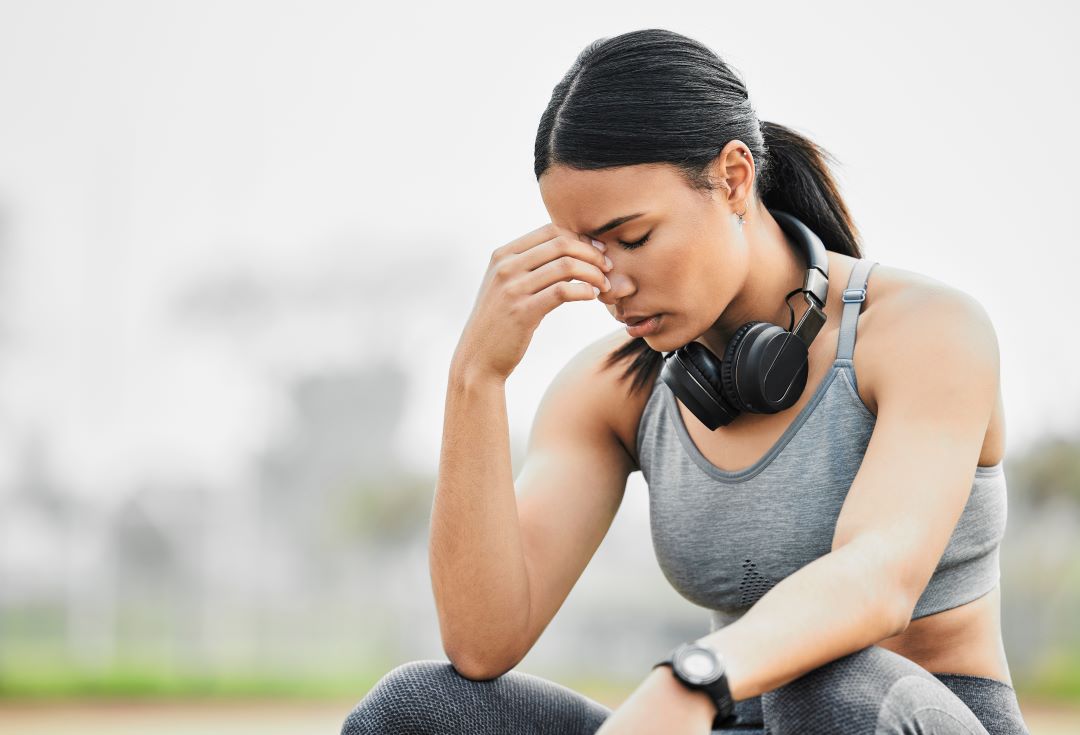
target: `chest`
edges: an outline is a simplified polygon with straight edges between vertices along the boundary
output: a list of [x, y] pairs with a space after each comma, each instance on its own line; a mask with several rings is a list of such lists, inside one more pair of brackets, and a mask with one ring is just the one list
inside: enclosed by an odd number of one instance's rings
[[853, 392], [842, 365], [833, 367], [778, 440], [761, 456], [734, 472], [713, 463], [694, 443], [668, 388], [659, 386], [645, 413], [640, 450], [649, 491], [651, 533], [658, 564], [671, 584], [687, 599], [711, 609], [737, 609], [751, 605], [781, 579], [830, 551], [839, 514], [873, 431], [873, 416], [853, 403]]
[[763, 414], [743, 413], [731, 424], [712, 431], [700, 421], [686, 405], [676, 401], [681, 419], [691, 441], [710, 464], [729, 472], [736, 472], [759, 463], [790, 430], [809, 405], [819, 398], [832, 371], [836, 337], [834, 329], [832, 334], [819, 335], [820, 348], [811, 352], [807, 382], [797, 402], [791, 407], [777, 414]]

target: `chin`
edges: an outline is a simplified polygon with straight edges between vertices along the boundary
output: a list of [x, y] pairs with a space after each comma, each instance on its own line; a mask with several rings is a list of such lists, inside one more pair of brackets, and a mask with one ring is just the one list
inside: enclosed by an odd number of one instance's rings
[[[652, 350], [665, 353], [673, 351], [686, 344], [687, 340], [673, 333], [669, 326], [665, 323], [663, 328], [656, 334], [640, 337]], [[665, 320], [667, 320], [669, 315], [665, 315]]]
[[677, 341], [672, 341], [671, 339], [643, 338], [650, 348], [657, 352], [665, 353], [673, 352], [686, 344], [685, 342]]

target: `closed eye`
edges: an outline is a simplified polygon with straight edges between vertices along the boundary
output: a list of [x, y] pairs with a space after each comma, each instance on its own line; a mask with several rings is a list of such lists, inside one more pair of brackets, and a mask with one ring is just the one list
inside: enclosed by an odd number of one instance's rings
[[628, 250], [632, 250], [645, 244], [648, 240], [651, 234], [651, 231], [637, 241], [633, 242], [625, 242], [621, 240], [616, 241], [624, 248]]

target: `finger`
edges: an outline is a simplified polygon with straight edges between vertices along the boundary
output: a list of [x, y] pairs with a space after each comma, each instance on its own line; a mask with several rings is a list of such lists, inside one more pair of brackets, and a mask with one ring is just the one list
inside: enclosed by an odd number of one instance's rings
[[558, 281], [569, 281], [574, 280], [583, 281], [603, 292], [610, 290], [611, 286], [605, 274], [600, 268], [571, 256], [562, 256], [546, 263], [518, 278], [513, 287], [520, 293], [535, 294]]
[[585, 242], [591, 243], [590, 239], [583, 236], [584, 240], [560, 235], [514, 257], [514, 261], [520, 261], [522, 270], [536, 270], [546, 263], [556, 260], [561, 257], [571, 257], [593, 265], [603, 273], [609, 272], [612, 267], [612, 262], [605, 254], [596, 247]]
[[571, 301], [581, 301], [592, 300], [596, 298], [596, 287], [584, 282], [557, 281], [527, 299], [526, 304], [529, 309], [537, 309], [540, 313], [536, 318], [540, 318], [553, 310], [561, 304]]
[[493, 253], [493, 257], [504, 257], [523, 253], [541, 244], [562, 236], [589, 244], [591, 239], [586, 236], [549, 222], [501, 246]]

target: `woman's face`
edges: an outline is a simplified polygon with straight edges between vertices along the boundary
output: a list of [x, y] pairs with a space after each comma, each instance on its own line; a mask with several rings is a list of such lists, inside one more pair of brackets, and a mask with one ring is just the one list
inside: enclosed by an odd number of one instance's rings
[[[747, 246], [725, 190], [719, 188], [708, 195], [692, 189], [674, 168], [665, 164], [646, 164], [586, 171], [554, 165], [538, 180], [542, 197], [553, 224], [603, 241], [614, 268], [606, 274], [612, 287], [597, 297], [615, 318], [661, 314], [658, 331], [643, 337], [652, 349], [668, 353], [706, 333], [743, 286], [748, 270]], [[613, 219], [641, 214], [602, 234], [589, 235]], [[745, 186], [736, 186], [733, 196], [745, 203]], [[634, 248], [635, 243], [647, 237], [647, 241]]]

